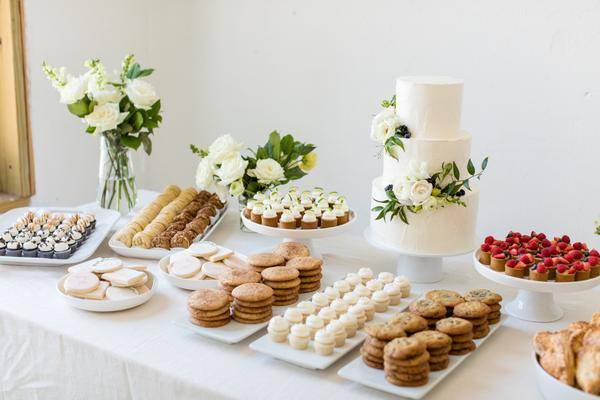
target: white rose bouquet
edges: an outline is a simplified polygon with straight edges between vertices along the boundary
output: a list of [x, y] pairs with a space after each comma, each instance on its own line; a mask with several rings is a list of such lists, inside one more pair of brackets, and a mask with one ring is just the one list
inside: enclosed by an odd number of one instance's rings
[[103, 63], [97, 59], [87, 60], [84, 65], [89, 69], [83, 75], [75, 76], [68, 74], [65, 68], [53, 68], [44, 61], [42, 69], [60, 95], [60, 102], [66, 105], [69, 111], [86, 123], [86, 133], [101, 135], [103, 152], [101, 158], [100, 184], [98, 200], [103, 208], [114, 208], [120, 210], [126, 206], [129, 210], [134, 207], [136, 199], [135, 182], [127, 149], [137, 150], [141, 145], [149, 156], [152, 151], [152, 142], [150, 137], [162, 122], [161, 103], [153, 86], [144, 79], [153, 73], [153, 69], [144, 69], [136, 62], [133, 55], [127, 55], [122, 62], [121, 71], [117, 72], [118, 76], [112, 77], [106, 73]]
[[225, 135], [218, 138], [206, 149], [202, 149], [190, 144], [191, 151], [201, 157], [196, 174], [196, 185], [200, 189], [216, 192], [222, 199], [228, 195], [245, 198], [250, 198], [256, 193], [274, 187], [285, 184], [290, 181], [300, 179], [316, 166], [317, 158], [314, 145], [296, 141], [292, 135], [280, 136], [279, 132], [275, 131], [270, 134], [267, 142], [264, 146], [260, 146], [254, 151], [249, 150], [250, 155], [243, 155], [242, 151], [245, 146], [241, 143], [236, 141], [229, 135]]
[[430, 175], [428, 171], [428, 166], [426, 162], [418, 162], [412, 159], [409, 163], [407, 174], [398, 178], [385, 188], [386, 200], [374, 200], [382, 205], [374, 207], [372, 211], [376, 213], [375, 220], [384, 219], [389, 214], [392, 221], [397, 215], [405, 224], [409, 224], [407, 212], [418, 213], [424, 211], [433, 211], [441, 207], [453, 204], [467, 206], [461, 198], [466, 194], [465, 190], [471, 190], [469, 181], [474, 178], [480, 179], [489, 162], [486, 156], [481, 165], [481, 171], [477, 173], [471, 160], [468, 160], [467, 169], [469, 176], [463, 179], [460, 175], [460, 170], [455, 162], [443, 163], [440, 171]]

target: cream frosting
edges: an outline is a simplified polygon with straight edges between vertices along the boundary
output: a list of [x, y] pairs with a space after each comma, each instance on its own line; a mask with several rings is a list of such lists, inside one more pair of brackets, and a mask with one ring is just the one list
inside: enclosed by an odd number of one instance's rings
[[322, 318], [317, 315], [309, 315], [306, 320], [306, 325], [312, 330], [317, 330], [322, 329], [325, 325], [325, 324]]
[[329, 298], [330, 302], [338, 298], [340, 298], [341, 295], [339, 290], [337, 288], [329, 286], [330, 287], [326, 287], [323, 293]]
[[358, 300], [361, 296], [358, 293], [354, 292], [349, 292], [344, 295], [343, 300], [345, 301], [351, 306], [355, 305], [358, 301]]
[[284, 211], [280, 218], [280, 222], [291, 222], [295, 221], [295, 219], [291, 212], [287, 211]]
[[347, 302], [345, 300], [341, 299], [334, 299], [330, 305], [331, 308], [335, 311], [337, 316], [339, 316], [347, 312], [349, 306]]
[[349, 292], [351, 290], [351, 286], [350, 285], [347, 281], [343, 280], [339, 280], [335, 282], [334, 283], [333, 287], [336, 289], [342, 294]]
[[376, 279], [371, 279], [366, 283], [366, 287], [372, 292], [375, 292], [381, 290], [383, 287], [383, 283], [380, 281]]
[[333, 320], [327, 325], [326, 330], [335, 336], [346, 335], [346, 329], [344, 323], [338, 320]]
[[301, 301], [301, 302], [297, 304], [296, 308], [302, 313], [304, 317], [306, 317], [314, 313], [315, 313], [315, 305], [309, 301]]
[[358, 274], [361, 279], [365, 282], [373, 278], [373, 271], [369, 268], [367, 267], [363, 267], [358, 270]]
[[323, 293], [314, 293], [312, 297], [312, 301], [314, 305], [320, 308], [325, 307], [329, 305], [330, 301], [329, 297]]
[[288, 332], [290, 328], [290, 324], [288, 322], [284, 317], [280, 316], [275, 316], [269, 321], [268, 328], [269, 329], [274, 332]]
[[395, 275], [389, 272], [381, 272], [380, 274], [379, 272], [378, 279], [379, 281], [383, 282], [384, 285], [389, 283], [393, 282]]
[[302, 221], [305, 222], [316, 222], [317, 220], [316, 216], [312, 212], [308, 211], [306, 211], [302, 218]]
[[370, 297], [371, 293], [371, 292], [367, 287], [362, 284], [360, 284], [355, 287], [353, 292], [359, 295], [359, 297]]
[[289, 308], [284, 312], [284, 317], [291, 325], [298, 324], [302, 323], [304, 317], [301, 311], [295, 308]]
[[320, 344], [333, 346], [335, 342], [335, 336], [330, 332], [325, 329], [321, 329], [316, 332], [315, 337], [315, 342], [317, 342]]
[[292, 326], [291, 329], [290, 334], [300, 338], [306, 338], [310, 336], [310, 330], [305, 324], [299, 323]]
[[384, 291], [390, 296], [398, 296], [402, 294], [402, 291], [400, 286], [395, 283], [391, 282], [393, 283], [389, 283], [384, 286]]
[[331, 307], [327, 306], [322, 308], [321, 309], [318, 314], [319, 317], [323, 319], [325, 323], [329, 323], [329, 322], [337, 317], [336, 311]]
[[354, 288], [359, 284], [361, 284], [362, 280], [358, 274], [356, 273], [349, 273], [344, 280], [348, 282], [352, 288]]
[[389, 302], [390, 299], [388, 293], [382, 290], [377, 290], [379, 291], [375, 291], [372, 296], [372, 300], [377, 303], [384, 303]]

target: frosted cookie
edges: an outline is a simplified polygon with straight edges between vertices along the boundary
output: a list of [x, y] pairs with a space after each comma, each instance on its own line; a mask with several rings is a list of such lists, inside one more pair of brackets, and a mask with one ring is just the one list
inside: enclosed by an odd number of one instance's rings
[[143, 272], [130, 269], [121, 269], [114, 272], [105, 273], [101, 275], [101, 278], [110, 282], [114, 286], [126, 287], [135, 286], [141, 285], [147, 281], [147, 274]]
[[78, 295], [90, 292], [96, 289], [99, 285], [100, 281], [98, 277], [94, 274], [90, 272], [76, 272], [69, 274], [65, 280], [63, 285], [65, 290], [67, 294]]
[[342, 347], [345, 343], [347, 337], [346, 328], [343, 322], [338, 320], [334, 320], [329, 323], [325, 329], [334, 336], [335, 340], [335, 347]]
[[90, 292], [85, 293], [76, 295], [73, 295], [76, 297], [93, 300], [101, 300], [105, 298], [105, 294], [107, 289], [110, 285], [108, 282], [104, 281], [100, 281], [98, 287], [94, 290]]
[[171, 274], [181, 278], [190, 278], [197, 274], [202, 269], [202, 264], [197, 258], [190, 255], [191, 256], [181, 257], [177, 258], [170, 266], [169, 270]]
[[223, 260], [223, 263], [227, 266], [233, 268], [246, 269], [250, 269], [251, 267], [247, 260], [236, 254], [234, 254], [230, 256]]
[[219, 247], [212, 242], [206, 241], [202, 241], [200, 242], [192, 243], [186, 251], [189, 254], [195, 257], [199, 257], [206, 258], [215, 254], [219, 251]]
[[214, 262], [221, 261], [227, 258], [232, 255], [233, 255], [233, 251], [224, 247], [219, 246], [217, 252], [205, 258], [206, 259], [211, 262]]
[[130, 266], [124, 266], [124, 268], [127, 268], [139, 271], [146, 271], [148, 270], [147, 266], [143, 265], [132, 265]]
[[134, 288], [128, 287], [123, 287], [109, 286], [106, 291], [106, 300], [122, 300], [135, 297], [139, 294], [137, 292]]
[[106, 273], [113, 272], [118, 270], [122, 268], [123, 264], [121, 260], [116, 258], [103, 258], [94, 263], [93, 272], [101, 274]]
[[304, 317], [302, 313], [299, 309], [295, 308], [288, 308], [285, 312], [283, 317], [284, 317], [286, 321], [291, 325], [289, 326], [302, 323], [304, 319]]
[[204, 274], [209, 277], [213, 279], [218, 280], [220, 276], [226, 272], [230, 271], [231, 268], [226, 266], [225, 264], [219, 262], [215, 263], [211, 262], [206, 262], [208, 263], [203, 264], [201, 269]]
[[96, 262], [96, 260], [91, 260], [86, 262], [69, 267], [67, 270], [68, 273], [81, 272], [93, 272], [94, 265]]

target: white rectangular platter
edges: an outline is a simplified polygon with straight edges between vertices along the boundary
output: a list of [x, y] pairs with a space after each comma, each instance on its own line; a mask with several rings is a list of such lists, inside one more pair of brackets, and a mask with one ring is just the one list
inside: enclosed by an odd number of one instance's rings
[[[288, 342], [280, 343], [275, 342], [270, 339], [268, 334], [263, 336], [250, 344], [250, 348], [254, 350], [271, 356], [278, 359], [309, 369], [322, 370], [326, 369], [345, 355], [361, 344], [367, 336], [364, 330], [359, 330], [355, 336], [346, 340], [344, 346], [340, 347], [336, 347], [331, 355], [327, 356], [318, 355], [314, 349], [314, 342], [310, 340], [308, 349], [304, 350], [298, 350], [291, 347]], [[383, 322], [389, 319], [396, 313], [404, 311], [413, 301], [420, 297], [420, 295], [412, 292], [409, 297], [402, 299], [402, 302], [397, 306], [391, 306], [385, 313], [376, 313], [373, 320], [366, 323]]]
[[[450, 363], [446, 369], [439, 371], [431, 372], [429, 376], [429, 380], [426, 385], [418, 387], [405, 387], [393, 385], [386, 380], [384, 371], [367, 366], [362, 360], [361, 355], [352, 361], [338, 371], [338, 375], [344, 378], [378, 390], [399, 396], [414, 399], [420, 399], [427, 395], [433, 388], [445, 378], [469, 356], [472, 352], [465, 355], [457, 356], [450, 355]], [[489, 334], [485, 338], [474, 340], [477, 347], [474, 352], [493, 334], [494, 334], [507, 317], [504, 315], [499, 323], [491, 326]]]
[[[116, 239], [116, 232], [110, 237], [109, 244], [110, 248], [118, 254], [125, 257], [159, 260], [164, 257], [183, 250], [182, 248], [176, 248], [169, 250], [161, 248], [153, 248], [147, 249], [139, 247], [128, 247]], [[218, 226], [222, 221], [227, 211], [229, 203], [225, 203], [225, 205], [216, 216], [212, 218], [211, 223], [204, 233], [195, 238], [194, 242], [206, 240]]]
[[0, 256], [0, 264], [6, 264], [24, 266], [55, 266], [75, 264], [80, 263], [91, 257], [108, 234], [113, 226], [120, 219], [120, 214], [115, 211], [96, 207], [88, 209], [84, 208], [50, 207], [25, 207], [14, 209], [0, 215], [0, 230], [7, 228], [26, 212], [30, 211], [34, 212], [45, 211], [63, 213], [77, 213], [86, 212], [93, 213], [96, 218], [96, 226], [86, 241], [67, 259], [61, 259], [34, 257], [22, 257]]

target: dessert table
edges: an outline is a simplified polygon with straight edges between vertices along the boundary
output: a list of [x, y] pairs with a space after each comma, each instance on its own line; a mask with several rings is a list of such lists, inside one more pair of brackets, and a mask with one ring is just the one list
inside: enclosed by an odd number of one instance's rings
[[[337, 371], [359, 355], [357, 348], [324, 372], [303, 369], [252, 351], [247, 345], [262, 335], [262, 331], [235, 345], [229, 345], [201, 337], [177, 327], [171, 322], [178, 316], [186, 314], [186, 298], [189, 292], [176, 288], [161, 279], [156, 294], [148, 303], [130, 310], [113, 313], [92, 313], [69, 307], [57, 293], [56, 283], [67, 267], [31, 267], [2, 265], [0, 270], [0, 396], [4, 399], [106, 398], [117, 399], [231, 399], [242, 398], [281, 399], [316, 399], [326, 397], [344, 399], [384, 399], [392, 396], [337, 377]], [[529, 399], [541, 398], [536, 385], [531, 340], [535, 331], [561, 329], [569, 322], [590, 317], [600, 303], [600, 290], [596, 289], [579, 294], [560, 294], [557, 298], [566, 316], [560, 321], [543, 324], [523, 321], [509, 317], [494, 336], [430, 393], [430, 399], [484, 397], [488, 399], [503, 399], [517, 396]], [[368, 265], [375, 271], [396, 269], [394, 254], [386, 254], [369, 246], [358, 229], [341, 236], [315, 240], [315, 246], [325, 259], [324, 272], [335, 277]], [[506, 300], [515, 297], [516, 291], [486, 280], [472, 268], [470, 255], [446, 260], [443, 281], [433, 284], [413, 285], [415, 291], [443, 288], [464, 291], [471, 288], [486, 287], [502, 294]], [[240, 231], [238, 214], [231, 211], [209, 240], [247, 254], [271, 247], [278, 239]], [[94, 256], [113, 256], [105, 240]], [[157, 261], [139, 260], [157, 273]]]

